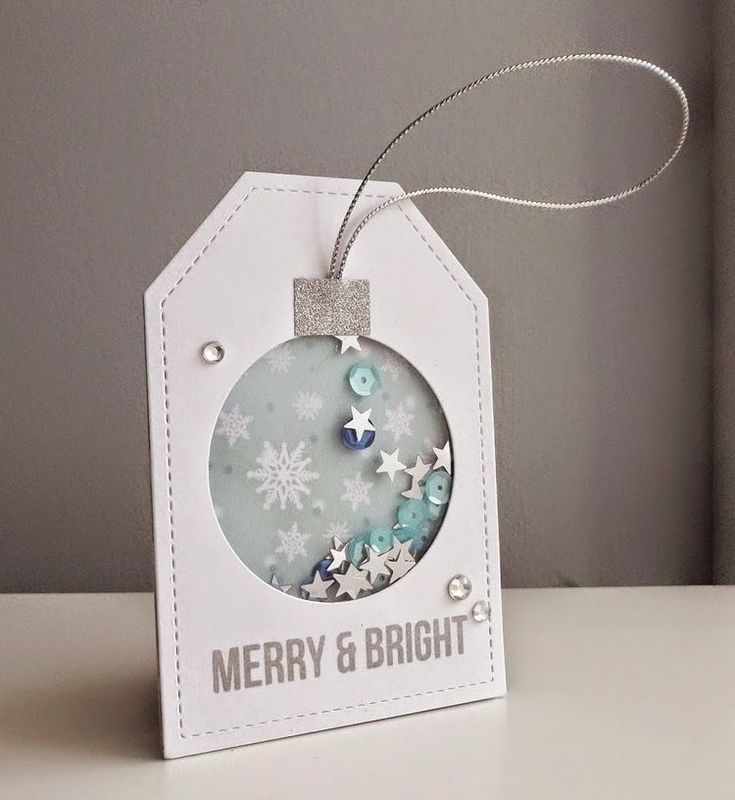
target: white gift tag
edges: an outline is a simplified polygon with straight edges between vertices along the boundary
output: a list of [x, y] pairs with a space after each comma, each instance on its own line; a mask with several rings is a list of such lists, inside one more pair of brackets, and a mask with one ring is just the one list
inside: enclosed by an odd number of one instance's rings
[[[324, 278], [325, 259], [356, 181], [250, 173], [243, 176], [148, 290], [145, 296], [156, 557], [158, 633], [165, 756], [174, 757], [503, 695], [505, 691], [487, 300], [415, 207], [406, 202], [383, 213], [351, 259], [352, 276], [370, 282], [371, 336], [294, 336], [294, 280]], [[361, 208], [402, 193], [398, 185], [369, 183]]]

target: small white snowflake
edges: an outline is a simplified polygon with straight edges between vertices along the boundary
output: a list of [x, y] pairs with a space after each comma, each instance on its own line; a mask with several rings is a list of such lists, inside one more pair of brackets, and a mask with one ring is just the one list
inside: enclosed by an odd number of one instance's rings
[[270, 351], [265, 357], [270, 367], [270, 372], [280, 372], [287, 373], [295, 357], [288, 346], [284, 344]]
[[382, 365], [383, 371], [389, 374], [394, 382], [398, 380], [405, 372], [405, 367], [400, 357], [395, 353], [389, 351]]
[[347, 539], [349, 532], [349, 526], [343, 522], [333, 522], [327, 527], [327, 532], [322, 534], [323, 538], [330, 540], [336, 538], [344, 541]]
[[391, 433], [395, 442], [397, 442], [405, 435], [411, 435], [412, 431], [411, 425], [414, 418], [414, 414], [407, 410], [402, 401], [395, 409], [386, 408], [385, 412], [388, 422], [384, 425], [385, 429]]
[[292, 406], [298, 419], [302, 421], [307, 420], [311, 421], [315, 420], [322, 408], [323, 404], [322, 398], [315, 392], [304, 392], [300, 391], [296, 399], [293, 401]]
[[249, 440], [250, 436], [248, 426], [253, 421], [253, 417], [241, 414], [239, 404], [236, 404], [230, 412], [222, 411], [219, 416], [219, 424], [214, 434], [226, 436], [230, 447], [234, 446], [238, 439]]
[[295, 521], [289, 530], [285, 531], [278, 530], [277, 532], [280, 542], [274, 552], [284, 554], [288, 563], [292, 563], [297, 556], [306, 556], [305, 542], [309, 539], [310, 534], [300, 532]]
[[299, 509], [303, 509], [300, 494], [308, 495], [312, 493], [307, 483], [318, 478], [320, 473], [307, 469], [312, 459], [304, 456], [305, 442], [300, 442], [290, 454], [287, 443], [282, 443], [279, 452], [270, 442], [265, 441], [261, 455], [255, 459], [260, 468], [246, 472], [248, 477], [262, 482], [256, 489], [257, 494], [265, 492], [264, 509], [268, 510], [277, 499], [281, 510], [284, 510], [289, 502]]
[[345, 490], [340, 499], [351, 504], [352, 511], [356, 511], [363, 504], [369, 507], [370, 503], [369, 493], [373, 484], [363, 480], [360, 474], [357, 472], [353, 478], [344, 478], [343, 483]]

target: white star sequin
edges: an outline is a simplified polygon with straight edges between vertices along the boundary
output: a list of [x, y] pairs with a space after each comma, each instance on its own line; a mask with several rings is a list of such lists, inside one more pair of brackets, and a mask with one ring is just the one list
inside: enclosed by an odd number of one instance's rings
[[414, 499], [421, 500], [423, 497], [423, 488], [420, 484], [418, 480], [414, 478], [409, 489], [401, 492], [402, 496], [403, 496], [409, 499]]
[[308, 584], [303, 584], [301, 588], [310, 600], [322, 600], [327, 599], [327, 590], [334, 585], [334, 580], [323, 580], [318, 570], [314, 574], [312, 582]]
[[387, 551], [381, 554], [371, 548], [367, 548], [367, 558], [360, 564], [360, 569], [367, 574], [371, 583], [374, 583], [377, 578], [381, 576], [388, 576], [390, 573], [386, 563], [391, 551]]
[[369, 416], [372, 411], [372, 409], [362, 412], [358, 411], [354, 406], [351, 406], [351, 410], [352, 416], [351, 420], [344, 424], [344, 428], [354, 430], [356, 433], [357, 439], [360, 440], [366, 431], [375, 431], [375, 428], [369, 420]]
[[380, 455], [382, 459], [382, 463], [376, 470], [377, 473], [386, 473], [392, 483], [394, 481], [395, 473], [399, 471], [403, 470], [407, 467], [399, 461], [399, 449], [397, 448], [392, 454], [388, 454], [380, 449]]
[[352, 599], [356, 599], [361, 591], [369, 591], [372, 587], [366, 574], [358, 569], [351, 563], [346, 573], [342, 574], [338, 573], [334, 573], [334, 578], [339, 587], [336, 594], [336, 600], [345, 594]]
[[424, 464], [420, 456], [417, 456], [416, 461], [414, 466], [405, 470], [405, 472], [417, 481], [422, 480], [431, 468], [429, 464]]
[[337, 336], [336, 338], [341, 342], [341, 348], [340, 353], [343, 354], [348, 350], [352, 348], [358, 351], [361, 351], [361, 346], [358, 340], [358, 336]]
[[451, 475], [452, 460], [450, 444], [448, 440], [444, 447], [440, 448], [433, 447], [434, 454], [436, 455], [436, 460], [432, 468], [436, 470], [443, 468]]
[[333, 572], [341, 569], [343, 564], [347, 561], [347, 553], [345, 545], [341, 540], [335, 537], [333, 541], [333, 548], [330, 549], [331, 563], [328, 567], [328, 572]]
[[388, 560], [387, 564], [391, 572], [391, 577], [390, 582], [393, 583], [407, 573], [415, 564], [415, 560], [413, 556], [410, 552], [411, 540], [404, 542], [399, 542], [391, 549], [390, 553], [396, 552], [395, 558]]
[[[391, 549], [387, 553], [388, 558], [393, 560], [397, 558], [401, 551], [401, 543], [399, 539], [395, 536], [393, 536], [392, 545]], [[394, 529], [400, 529], [400, 525], [398, 523]]]
[[271, 580], [270, 582], [273, 587], [285, 593], [289, 593], [292, 587], [292, 584], [281, 584], [275, 572], [271, 575]]

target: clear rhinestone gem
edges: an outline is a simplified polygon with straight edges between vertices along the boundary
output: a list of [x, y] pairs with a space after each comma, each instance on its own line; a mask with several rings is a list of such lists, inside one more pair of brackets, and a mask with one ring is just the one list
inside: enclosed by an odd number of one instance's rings
[[219, 342], [213, 341], [204, 345], [201, 350], [201, 355], [204, 361], [208, 363], [216, 363], [223, 360], [225, 353], [224, 347]]
[[488, 620], [489, 616], [489, 604], [485, 601], [478, 601], [471, 607], [471, 613], [473, 620], [479, 623]]
[[448, 584], [447, 589], [449, 596], [455, 600], [463, 600], [467, 598], [472, 590], [472, 585], [470, 579], [464, 575], [458, 574], [451, 578]]

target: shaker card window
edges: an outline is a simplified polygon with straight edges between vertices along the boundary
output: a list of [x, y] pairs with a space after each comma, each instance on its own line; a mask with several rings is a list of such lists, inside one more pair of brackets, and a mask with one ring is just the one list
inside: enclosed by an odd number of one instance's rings
[[247, 369], [228, 395], [213, 431], [208, 466], [213, 506], [223, 533], [238, 558], [266, 583], [296, 598], [321, 601], [355, 600], [384, 589], [407, 574], [428, 550], [440, 529], [451, 498], [452, 479], [450, 429], [435, 393], [415, 368], [392, 349], [366, 337], [303, 336], [276, 346]]

